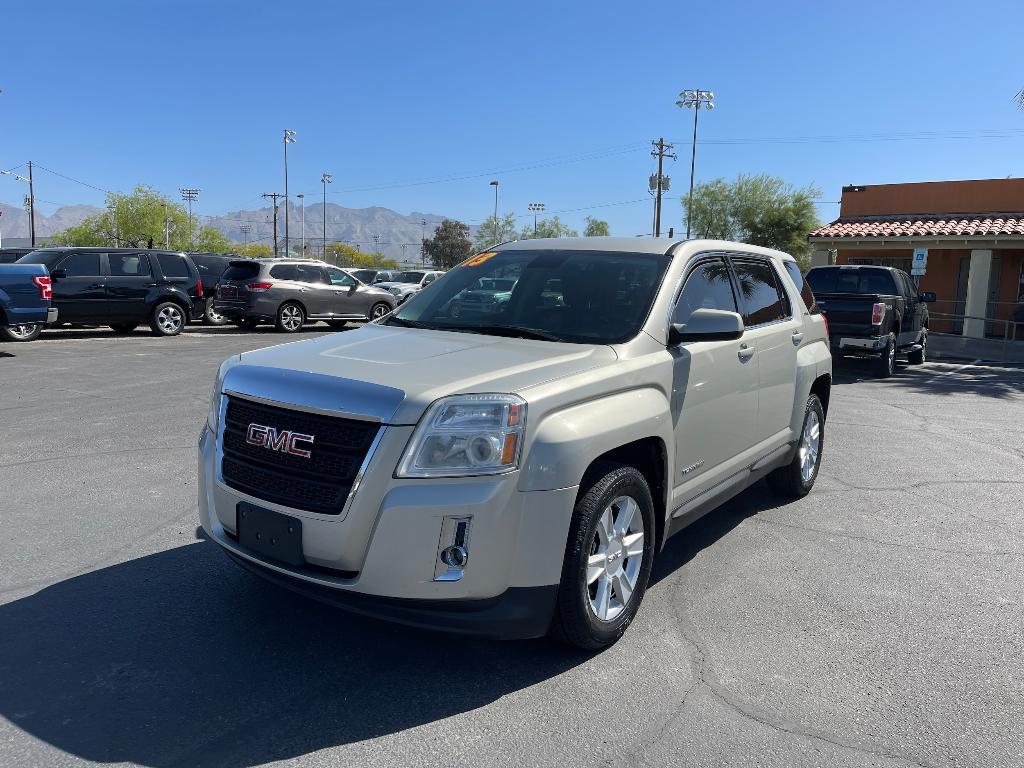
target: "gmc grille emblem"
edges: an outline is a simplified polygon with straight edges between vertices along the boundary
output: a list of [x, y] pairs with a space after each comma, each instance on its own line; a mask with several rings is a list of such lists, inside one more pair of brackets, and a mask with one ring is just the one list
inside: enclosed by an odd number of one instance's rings
[[247, 429], [246, 442], [252, 445], [266, 448], [273, 451], [285, 453], [309, 459], [311, 455], [311, 450], [299, 447], [298, 443], [305, 443], [312, 447], [314, 440], [314, 436], [285, 430], [278, 430], [273, 427], [250, 422]]

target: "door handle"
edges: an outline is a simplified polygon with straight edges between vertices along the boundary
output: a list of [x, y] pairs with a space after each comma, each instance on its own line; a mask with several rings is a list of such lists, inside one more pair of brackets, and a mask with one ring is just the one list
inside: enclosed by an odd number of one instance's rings
[[802, 341], [804, 336], [803, 332], [799, 331], [794, 331], [792, 335], [792, 339], [794, 346], [799, 346]]
[[749, 347], [745, 342], [743, 345], [742, 343], [738, 352], [738, 357], [741, 362], [746, 362], [751, 359], [755, 351], [753, 347]]
[[308, 290], [307, 288], [303, 287], [302, 286], [299, 290], [299, 292], [307, 292]]

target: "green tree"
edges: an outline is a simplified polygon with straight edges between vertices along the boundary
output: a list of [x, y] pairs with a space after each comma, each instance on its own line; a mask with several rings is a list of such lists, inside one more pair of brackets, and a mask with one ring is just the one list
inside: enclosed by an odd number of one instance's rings
[[345, 243], [332, 243], [327, 246], [325, 260], [336, 265], [346, 267], [393, 269], [398, 266], [397, 260], [386, 258], [381, 252], [364, 253], [355, 247]]
[[584, 232], [584, 236], [588, 237], [609, 236], [610, 232], [609, 224], [605, 221], [588, 216], [585, 217], [586, 225]]
[[579, 233], [561, 222], [557, 215], [547, 219], [543, 219], [538, 222], [535, 230], [533, 225], [531, 224], [523, 228], [519, 235], [519, 239], [548, 238], [577, 237]]
[[478, 251], [482, 251], [494, 245], [511, 240], [516, 238], [516, 230], [515, 215], [507, 214], [496, 219], [494, 215], [489, 216], [478, 228], [474, 240], [474, 246]]
[[250, 258], [268, 258], [273, 255], [271, 246], [263, 243], [250, 243], [246, 244], [237, 244], [233, 246], [233, 252], [238, 255]]
[[473, 255], [473, 245], [469, 239], [469, 227], [461, 222], [449, 219], [443, 219], [440, 225], [436, 227], [432, 238], [427, 239], [424, 243], [424, 250], [434, 267], [440, 269], [450, 269]]
[[776, 177], [765, 175], [741, 175], [733, 182], [718, 179], [697, 185], [694, 189], [691, 215], [685, 197], [682, 202], [685, 215], [690, 215], [691, 233], [697, 237], [733, 240], [782, 250], [802, 260], [808, 257], [810, 249], [807, 236], [819, 224], [814, 201], [821, 192], [813, 185], [797, 188]]
[[203, 227], [199, 232], [196, 239], [196, 245], [195, 250], [203, 252], [220, 253], [232, 253], [236, 252], [236, 248], [228, 238], [218, 230], [211, 227]]

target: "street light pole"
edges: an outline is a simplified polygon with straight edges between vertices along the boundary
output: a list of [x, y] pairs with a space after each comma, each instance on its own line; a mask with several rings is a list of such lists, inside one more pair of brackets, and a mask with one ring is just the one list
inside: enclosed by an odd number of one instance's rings
[[33, 175], [33, 164], [31, 160], [28, 163], [28, 175], [30, 210], [30, 230], [31, 246], [35, 249], [36, 243], [35, 214]]
[[492, 180], [489, 185], [494, 187], [495, 194], [494, 217], [494, 245], [498, 242], [499, 235], [498, 230], [498, 194], [499, 180]]
[[528, 206], [528, 210], [534, 213], [534, 237], [537, 237], [538, 231], [537, 214], [540, 212], [544, 212], [545, 208], [545, 203], [530, 203]]
[[323, 187], [323, 235], [322, 258], [326, 260], [326, 227], [327, 223], [326, 216], [326, 190], [327, 184], [332, 183], [333, 179], [333, 174], [325, 172], [321, 176], [321, 180]]
[[420, 249], [421, 261], [421, 267], [425, 265], [425, 230], [427, 223], [425, 218], [421, 218], [421, 245]]
[[189, 232], [190, 242], [193, 250], [195, 250], [195, 243], [193, 222], [192, 213], [192, 203], [197, 200], [200, 188], [178, 188], [183, 200], [187, 201], [188, 206], [189, 226]]
[[691, 151], [691, 164], [690, 185], [687, 206], [687, 239], [691, 236], [692, 200], [694, 181], [696, 144], [697, 136], [698, 114], [702, 107], [709, 110], [714, 109], [714, 92], [698, 89], [689, 89], [681, 92], [676, 103], [677, 107], [694, 109], [694, 118]]
[[305, 257], [306, 247], [305, 239], [304, 220], [305, 209], [304, 204], [304, 194], [301, 193], [296, 195], [300, 203], [301, 221], [301, 253], [303, 257]]
[[285, 128], [283, 131], [284, 155], [284, 187], [285, 209], [285, 234], [284, 238], [285, 252], [285, 256], [289, 257], [289, 207], [288, 184], [288, 145], [295, 142], [295, 137], [296, 132]]

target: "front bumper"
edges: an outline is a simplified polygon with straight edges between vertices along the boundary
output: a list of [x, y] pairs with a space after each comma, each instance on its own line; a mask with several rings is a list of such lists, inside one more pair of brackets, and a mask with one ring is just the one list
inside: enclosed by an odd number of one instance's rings
[[[343, 515], [326, 515], [290, 508], [247, 495], [225, 485], [219, 477], [215, 436], [205, 427], [199, 445], [199, 513], [204, 531], [236, 562], [272, 582], [318, 600], [360, 613], [416, 626], [491, 637], [522, 638], [544, 635], [553, 613], [576, 488], [530, 492], [516, 490], [518, 473], [499, 477], [399, 480], [392, 474], [414, 428], [390, 426], [385, 428], [354, 496]], [[295, 567], [268, 559], [240, 545], [235, 534], [235, 513], [240, 500], [301, 519], [305, 566]], [[454, 581], [435, 580], [439, 544], [445, 517], [471, 517], [469, 559], [461, 579]]]

